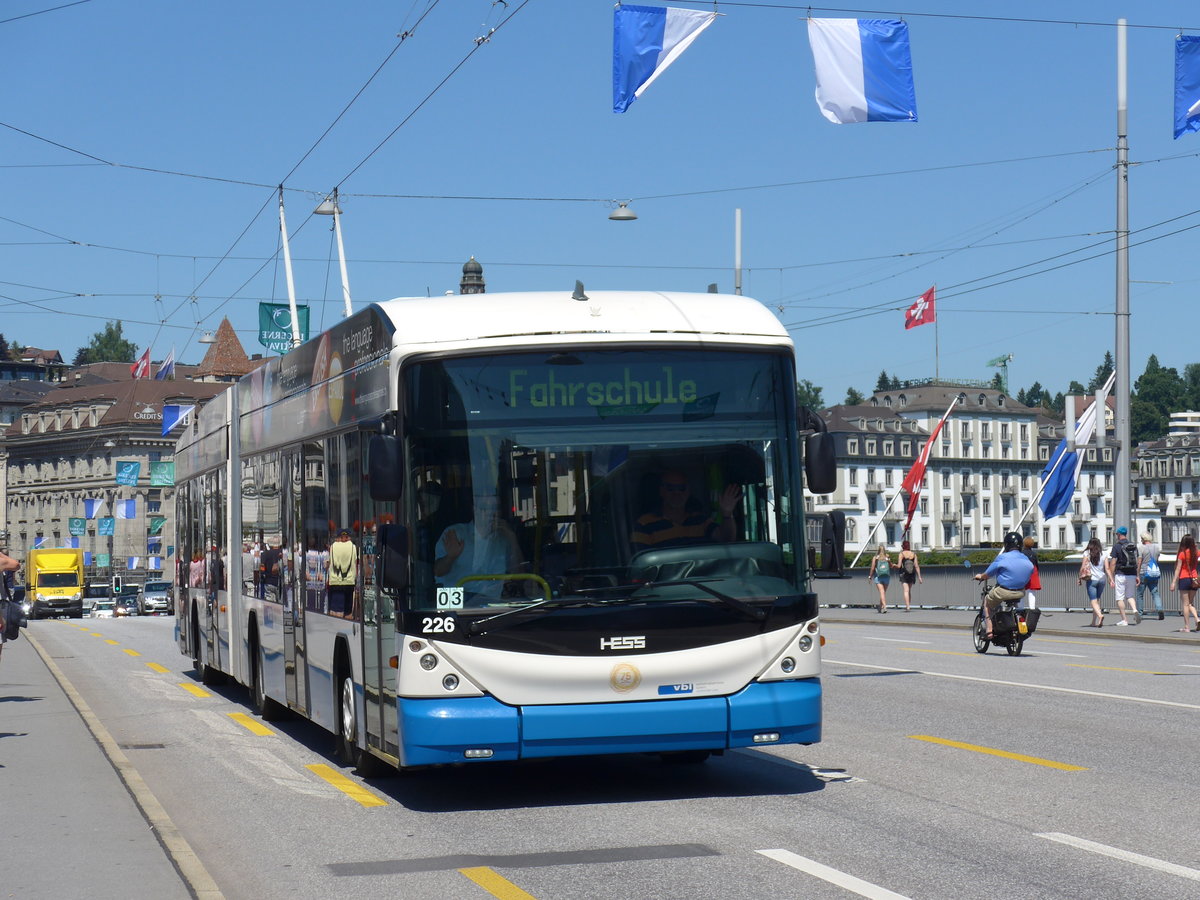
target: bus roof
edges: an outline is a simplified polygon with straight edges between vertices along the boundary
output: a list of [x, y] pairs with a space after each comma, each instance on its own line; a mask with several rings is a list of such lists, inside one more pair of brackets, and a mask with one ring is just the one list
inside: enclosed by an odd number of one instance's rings
[[376, 304], [393, 323], [399, 340], [406, 344], [436, 343], [553, 334], [602, 334], [643, 338], [662, 334], [752, 336], [787, 340], [788, 334], [774, 314], [757, 301], [744, 296], [703, 293], [644, 291], [585, 291], [587, 300], [575, 300], [570, 291], [435, 296], [393, 299]]

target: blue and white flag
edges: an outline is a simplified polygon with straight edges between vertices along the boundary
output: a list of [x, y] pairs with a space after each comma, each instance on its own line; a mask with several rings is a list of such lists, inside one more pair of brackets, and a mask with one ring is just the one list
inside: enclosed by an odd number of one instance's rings
[[105, 502], [103, 498], [92, 498], [88, 499], [84, 499], [83, 503], [84, 507], [85, 519], [94, 519], [98, 517], [103, 508]]
[[116, 518], [121, 519], [132, 519], [136, 518], [136, 499], [129, 499], [127, 500], [119, 500], [114, 503], [115, 508]]
[[172, 430], [177, 426], [182, 423], [186, 424], [191, 413], [195, 408], [195, 404], [183, 405], [176, 405], [164, 404], [163, 409], [163, 415], [162, 436], [166, 436]]
[[162, 558], [158, 556], [150, 556], [148, 559], [148, 569], [153, 570], [162, 570]]
[[172, 349], [160, 366], [157, 372], [154, 376], [155, 380], [164, 380], [174, 375], [175, 361], [175, 349], [173, 346]]
[[141, 557], [137, 556], [131, 556], [127, 558], [127, 570], [133, 570], [139, 568], [141, 561]]
[[36, 550], [45, 546], [46, 546], [47, 538], [41, 535], [37, 535], [34, 540], [33, 546]]
[[1188, 132], [1200, 131], [1200, 36], [1181, 35], [1176, 38], [1174, 108], [1174, 135], [1176, 139]]
[[810, 19], [808, 23], [809, 39], [814, 59], [816, 78], [816, 101], [821, 112], [829, 121], [839, 124], [870, 122], [917, 121], [917, 114], [908, 27], [905, 22], [894, 20]]
[[619, 4], [614, 11], [613, 110], [618, 113], [626, 111], [630, 104], [645, 91], [654, 80], [666, 70], [716, 18], [717, 13], [675, 8], [661, 8]]
[[[1059, 444], [1042, 472], [1043, 492], [1039, 504], [1046, 520], [1069, 511], [1084, 459], [1082, 447], [1091, 442], [1096, 432], [1099, 414], [1094, 399], [1076, 422], [1074, 441], [1077, 450], [1068, 451], [1065, 437]], [[1109, 378], [1104, 387], [1105, 397], [1110, 392], [1115, 378], [1115, 372]]]

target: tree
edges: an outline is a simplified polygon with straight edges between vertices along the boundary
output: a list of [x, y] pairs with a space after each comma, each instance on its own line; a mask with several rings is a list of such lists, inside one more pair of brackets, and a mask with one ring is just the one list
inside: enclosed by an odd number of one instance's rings
[[123, 338], [123, 327], [121, 321], [109, 321], [103, 331], [95, 333], [87, 346], [78, 348], [73, 364], [80, 365], [102, 362], [120, 362], [133, 363], [137, 354], [137, 345]]
[[874, 389], [876, 392], [890, 390], [891, 381], [890, 377], [886, 370], [882, 370], [878, 378]]
[[1151, 354], [1147, 362], [1146, 371], [1136, 380], [1130, 408], [1131, 436], [1135, 442], [1155, 440], [1164, 436], [1168, 429], [1170, 412], [1181, 409], [1185, 394], [1185, 385], [1175, 369], [1161, 366], [1155, 354]]
[[1106, 351], [1102, 364], [1096, 370], [1085, 392], [1092, 393], [1098, 389], [1103, 387], [1114, 370], [1115, 366], [1114, 360], [1111, 352]]
[[0, 360], [9, 360], [11, 353], [9, 345], [3, 334], [0, 332]]
[[822, 409], [824, 405], [822, 395], [823, 389], [815, 385], [808, 379], [805, 379], [797, 384], [797, 402], [799, 406], [806, 406], [814, 410], [818, 410]]
[[1182, 381], [1184, 409], [1192, 410], [1200, 410], [1200, 363], [1190, 363], [1185, 366]]
[[1004, 391], [1005, 388], [1003, 379], [1000, 372], [996, 372], [993, 376], [990, 387], [995, 390]]
[[865, 398], [863, 394], [853, 387], [848, 387], [844, 403], [847, 405], [860, 405], [865, 402]]
[[1069, 385], [1066, 392], [1068, 395], [1077, 396], [1081, 396], [1089, 392], [1087, 390], [1079, 381], [1072, 380]]

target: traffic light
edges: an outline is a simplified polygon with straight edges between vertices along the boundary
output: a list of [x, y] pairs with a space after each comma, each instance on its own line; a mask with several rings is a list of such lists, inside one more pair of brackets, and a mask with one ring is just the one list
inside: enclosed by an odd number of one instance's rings
[[112, 588], [114, 597], [119, 596], [122, 589], [122, 580], [120, 575], [113, 575], [112, 580]]

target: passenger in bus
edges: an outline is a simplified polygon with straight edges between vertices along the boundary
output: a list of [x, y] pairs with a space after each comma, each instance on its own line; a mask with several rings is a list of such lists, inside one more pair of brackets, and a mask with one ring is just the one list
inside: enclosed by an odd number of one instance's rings
[[[474, 575], [499, 575], [518, 572], [524, 562], [517, 538], [508, 524], [500, 515], [498, 502], [495, 497], [475, 497], [473, 521], [450, 525], [442, 533], [435, 547], [434, 573], [440, 584], [457, 586], [462, 579]], [[502, 578], [467, 582], [467, 593], [486, 598], [499, 598], [503, 592], [504, 582]]]
[[260, 555], [261, 586], [263, 598], [280, 602], [281, 598], [279, 589], [281, 572], [283, 568], [283, 550], [280, 537], [273, 536], [268, 542], [267, 546]]
[[337, 536], [329, 551], [329, 575], [328, 579], [329, 611], [331, 615], [349, 616], [354, 608], [354, 593], [358, 575], [359, 557], [358, 549], [351, 539], [350, 529], [343, 528], [338, 531]]
[[637, 518], [631, 537], [634, 552], [654, 548], [661, 548], [734, 541], [736, 536], [733, 514], [742, 497], [742, 488], [735, 484], [727, 485], [717, 500], [722, 519], [719, 523], [692, 498], [689, 483], [685, 474], [677, 470], [668, 470], [661, 475], [658, 486], [658, 502], [655, 509]]

